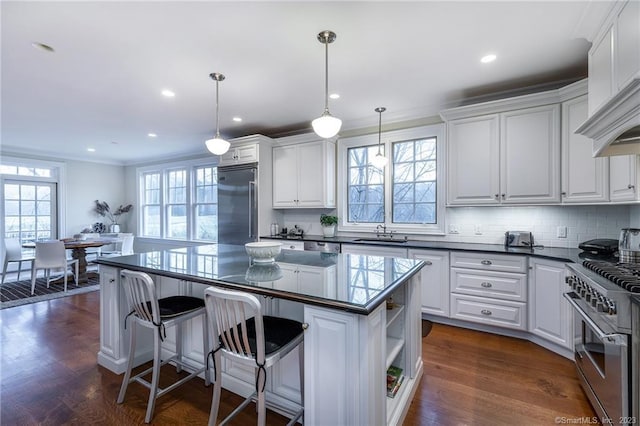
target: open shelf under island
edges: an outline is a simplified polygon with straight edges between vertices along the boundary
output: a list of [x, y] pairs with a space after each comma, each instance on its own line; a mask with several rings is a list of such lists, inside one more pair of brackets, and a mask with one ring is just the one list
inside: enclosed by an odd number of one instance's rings
[[[420, 292], [419, 272], [425, 263], [419, 260], [373, 256], [283, 250], [273, 263], [263, 264], [252, 263], [243, 246], [216, 244], [143, 253], [113, 258], [100, 258], [101, 306], [101, 331], [98, 364], [118, 374], [124, 373], [128, 348], [128, 331], [124, 327], [124, 319], [128, 313], [125, 296], [120, 283], [120, 270], [125, 269], [147, 272], [153, 277], [159, 289], [159, 297], [182, 294], [203, 297], [205, 287], [212, 285], [244, 291], [263, 296], [260, 300], [265, 314], [291, 318], [307, 324], [304, 341], [304, 420], [307, 425], [342, 424], [346, 425], [401, 424], [422, 375]], [[268, 398], [278, 406], [292, 410], [302, 401], [298, 373], [298, 351], [293, 351], [269, 372]], [[252, 394], [255, 385], [254, 370], [223, 360], [223, 387], [242, 396]], [[183, 332], [183, 353], [188, 362], [201, 366], [204, 354], [201, 319], [193, 319]], [[152, 359], [152, 331], [141, 329], [136, 350], [136, 366]], [[387, 397], [387, 369], [391, 365], [401, 368], [405, 377], [394, 398]], [[168, 332], [162, 349], [169, 355], [175, 351], [175, 335]]]

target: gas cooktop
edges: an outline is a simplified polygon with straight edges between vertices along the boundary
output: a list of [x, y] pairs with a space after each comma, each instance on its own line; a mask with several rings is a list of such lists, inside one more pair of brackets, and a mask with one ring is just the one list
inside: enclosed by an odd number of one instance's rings
[[583, 266], [606, 278], [626, 290], [633, 293], [640, 293], [640, 264], [632, 263], [615, 263], [591, 260], [587, 260], [583, 262]]

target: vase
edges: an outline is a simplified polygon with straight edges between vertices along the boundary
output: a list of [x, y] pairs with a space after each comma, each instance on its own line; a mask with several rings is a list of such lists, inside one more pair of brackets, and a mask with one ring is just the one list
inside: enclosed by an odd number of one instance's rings
[[331, 225], [327, 226], [322, 226], [323, 234], [324, 237], [335, 237], [335, 225]]
[[115, 224], [111, 224], [109, 227], [109, 232], [112, 233], [119, 233], [120, 231], [120, 225], [116, 223]]

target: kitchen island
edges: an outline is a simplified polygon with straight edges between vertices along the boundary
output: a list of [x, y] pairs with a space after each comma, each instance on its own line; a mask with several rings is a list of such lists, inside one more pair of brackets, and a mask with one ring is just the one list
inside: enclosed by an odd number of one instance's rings
[[[293, 410], [304, 394], [305, 425], [342, 425], [401, 424], [422, 374], [420, 294], [420, 270], [425, 262], [411, 259], [283, 250], [273, 263], [262, 264], [252, 263], [243, 246], [219, 244], [141, 253], [122, 257], [99, 259], [101, 287], [101, 320], [99, 364], [118, 374], [124, 372], [128, 350], [128, 331], [124, 327], [124, 319], [128, 312], [125, 295], [120, 283], [120, 270], [129, 269], [150, 273], [157, 284], [160, 298], [178, 294], [201, 296], [210, 285], [250, 292], [261, 296], [264, 313], [298, 320], [307, 324], [304, 343], [304, 392], [299, 388], [297, 351], [293, 351], [271, 370], [267, 387], [269, 399], [285, 409]], [[223, 360], [223, 387], [245, 397], [254, 391], [254, 370]], [[193, 319], [183, 334], [183, 351], [188, 362], [201, 366], [204, 353], [201, 319]], [[136, 366], [152, 359], [152, 330], [140, 330], [136, 356]], [[387, 397], [386, 372], [391, 365], [401, 368], [405, 378], [394, 398]], [[169, 330], [162, 349], [169, 355], [175, 352], [175, 335]]]

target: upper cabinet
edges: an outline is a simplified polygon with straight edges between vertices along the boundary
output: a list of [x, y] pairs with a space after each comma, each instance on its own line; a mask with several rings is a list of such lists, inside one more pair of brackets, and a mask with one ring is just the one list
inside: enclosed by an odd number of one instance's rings
[[243, 143], [236, 146], [232, 146], [227, 152], [220, 157], [219, 166], [223, 166], [256, 162], [259, 160], [258, 153], [258, 143], [254, 142], [250, 142], [248, 143]]
[[555, 92], [551, 95], [537, 94], [451, 109], [440, 113], [447, 123], [448, 140], [447, 145], [448, 205], [468, 205], [535, 204], [556, 203], [560, 201], [560, 109]]
[[609, 158], [593, 158], [592, 153], [592, 140], [584, 136], [574, 133], [574, 130], [586, 120], [588, 115], [587, 106], [587, 94], [562, 103], [562, 202], [567, 203], [578, 203], [605, 202], [609, 200]]
[[610, 165], [610, 200], [616, 202], [621, 202], [636, 201], [640, 200], [639, 192], [640, 180], [640, 156], [634, 155], [625, 155], [623, 156], [613, 156], [609, 157]]
[[335, 197], [335, 142], [326, 140], [273, 146], [273, 208], [335, 208], [336, 204]]
[[632, 0], [624, 2], [615, 2], [609, 16], [605, 21], [594, 39], [589, 54], [589, 112], [590, 116], [635, 79], [640, 78], [640, 2]]

